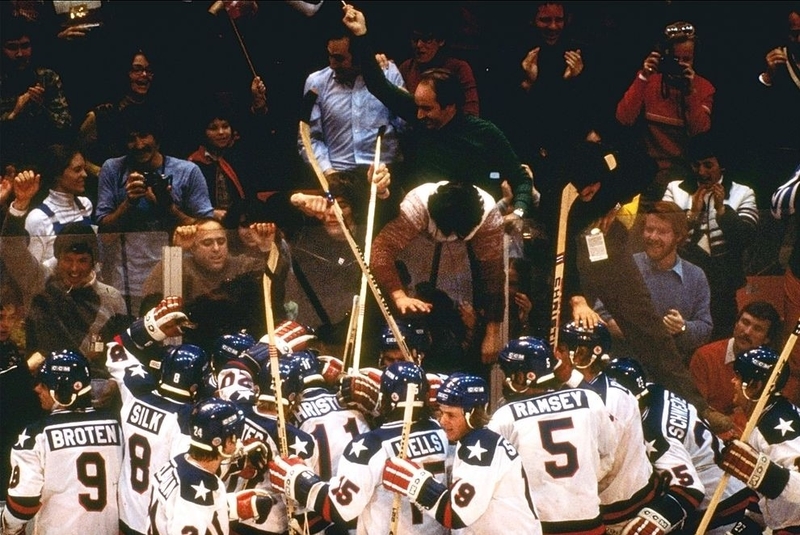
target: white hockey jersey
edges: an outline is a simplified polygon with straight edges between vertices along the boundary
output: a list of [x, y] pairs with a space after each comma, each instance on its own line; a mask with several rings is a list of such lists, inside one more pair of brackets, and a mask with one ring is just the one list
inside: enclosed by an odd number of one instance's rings
[[780, 496], [774, 499], [767, 499], [762, 496], [759, 502], [760, 507], [767, 525], [775, 531], [781, 529], [792, 529], [791, 533], [800, 532], [800, 474], [798, 470], [800, 466], [800, 409], [783, 397], [777, 396], [767, 407], [759, 420], [755, 429], [748, 441], [756, 450], [764, 453], [774, 462], [790, 470], [790, 480]]
[[188, 461], [187, 454], [181, 454], [171, 460], [156, 471], [151, 484], [151, 501], [149, 511], [149, 519], [148, 535], [182, 535], [186, 534], [225, 535], [229, 533], [228, 507], [225, 490], [220, 479], [215, 475]]
[[515, 448], [505, 439], [494, 431], [484, 428], [471, 431], [457, 443], [452, 470], [452, 484], [437, 506], [426, 512], [444, 526], [452, 528], [451, 534], [466, 535], [538, 535], [542, 533], [541, 524], [531, 497], [521, 458]]
[[117, 488], [122, 460], [122, 434], [118, 421], [109, 414], [89, 408], [73, 411], [59, 409], [23, 430], [10, 454], [11, 474], [7, 495], [7, 505], [3, 513], [6, 524], [29, 520], [35, 515], [35, 533], [48, 534], [56, 533], [114, 535], [118, 534], [118, 519]]
[[550, 392], [511, 402], [499, 408], [492, 417], [488, 427], [503, 436], [519, 451], [528, 480], [533, 501], [537, 506], [544, 532], [566, 532], [585, 535], [603, 535], [605, 531], [601, 518], [597, 483], [608, 475], [614, 463], [614, 454], [618, 446], [618, 438], [609, 413], [599, 396], [591, 390], [579, 388]]

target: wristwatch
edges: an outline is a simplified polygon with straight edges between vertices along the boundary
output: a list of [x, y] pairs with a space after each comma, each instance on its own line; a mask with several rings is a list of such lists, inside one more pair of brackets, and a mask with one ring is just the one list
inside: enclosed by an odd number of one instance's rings
[[512, 213], [516, 215], [521, 219], [525, 218], [524, 217], [524, 209], [520, 208], [516, 208]]

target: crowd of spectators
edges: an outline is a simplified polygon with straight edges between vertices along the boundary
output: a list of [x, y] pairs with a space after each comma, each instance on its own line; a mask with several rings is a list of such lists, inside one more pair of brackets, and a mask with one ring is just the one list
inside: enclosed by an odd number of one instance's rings
[[[451, 297], [460, 314], [449, 333], [483, 329], [462, 368], [483, 374], [501, 346], [504, 292], [511, 314], [509, 337], [549, 331], [552, 284], [539, 279], [551, 276], [562, 187], [572, 180], [581, 200], [570, 223], [565, 300], [573, 320], [608, 321], [618, 342], [649, 352], [655, 339], [687, 378], [690, 358], [698, 346], [735, 334], [728, 347], [748, 346], [736, 338], [745, 317], [778, 325], [778, 319], [758, 309], [740, 312], [735, 295], [746, 283], [748, 253], [772, 195], [800, 163], [800, 7], [799, 3], [623, 2], [357, 2], [366, 18], [344, 18], [341, 2], [227, 2], [216, 11], [209, 2], [100, 2], [96, 9], [64, 11], [61, 2], [3, 2], [0, 86], [0, 215], [3, 221], [0, 264], [1, 370], [23, 354], [72, 348], [92, 357], [114, 317], [138, 317], [160, 299], [167, 280], [162, 245], [183, 247], [183, 298], [203, 340], [244, 328], [265, 332], [261, 274], [266, 270], [272, 281], [274, 316], [310, 324], [332, 348], [344, 345], [352, 295], [358, 294], [361, 273], [340, 228], [340, 217], [363, 248], [370, 181], [377, 185], [378, 211], [373, 267], [390, 309], [403, 317], [431, 314], [431, 304], [413, 283], [458, 281], [472, 286]], [[626, 267], [605, 269], [580, 256], [584, 230], [599, 228], [607, 236], [608, 257]], [[595, 143], [609, 170], [625, 169], [611, 178], [595, 175], [595, 162], [573, 156], [576, 144]], [[300, 118], [309, 122], [313, 153], [330, 186], [321, 192], [297, 127]], [[521, 247], [512, 248], [512, 290], [502, 288], [503, 231]], [[643, 216], [626, 225], [617, 215], [624, 206]], [[384, 144], [381, 163], [371, 160], [379, 130]], [[453, 205], [435, 204], [467, 185]], [[649, 293], [654, 306], [632, 302]], [[609, 310], [591, 310], [598, 297]], [[793, 215], [794, 196], [781, 213]], [[775, 331], [764, 338], [778, 347]], [[341, 214], [328, 205], [336, 197]]]

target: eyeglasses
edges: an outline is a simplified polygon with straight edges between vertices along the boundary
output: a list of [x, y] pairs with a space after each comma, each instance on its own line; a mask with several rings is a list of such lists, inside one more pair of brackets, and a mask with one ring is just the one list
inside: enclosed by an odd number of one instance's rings
[[136, 65], [132, 65], [130, 72], [134, 74], [143, 74], [147, 75], [152, 76], [154, 75], [154, 71], [152, 67], [148, 66]]
[[664, 34], [667, 39], [672, 39], [682, 37], [690, 38], [695, 36], [695, 27], [690, 22], [678, 22], [668, 25], [664, 30]]

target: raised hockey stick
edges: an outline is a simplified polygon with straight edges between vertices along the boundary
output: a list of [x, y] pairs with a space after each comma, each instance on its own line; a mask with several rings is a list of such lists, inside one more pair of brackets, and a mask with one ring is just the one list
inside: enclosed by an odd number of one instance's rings
[[560, 328], [562, 299], [563, 295], [564, 263], [565, 259], [568, 219], [571, 206], [578, 195], [578, 191], [571, 182], [566, 184], [562, 190], [559, 214], [554, 270], [553, 291], [551, 314], [551, 325], [549, 335], [549, 341], [554, 350], [557, 346]]
[[[359, 295], [358, 311], [355, 340], [353, 352], [353, 370], [358, 370], [360, 366], [361, 348], [362, 344], [364, 320], [367, 297], [367, 289], [368, 283], [366, 275], [362, 273]], [[374, 177], [369, 177], [370, 183], [370, 193], [367, 216], [366, 231], [363, 254], [365, 263], [369, 265], [371, 254], [372, 239], [374, 231], [374, 225], [377, 196], [377, 187], [372, 178]], [[373, 173], [377, 171], [380, 162], [382, 138], [386, 130], [386, 126], [384, 125], [379, 128], [377, 136], [375, 152], [373, 162]]]
[[[406, 449], [407, 450], [413, 416], [414, 401], [419, 387], [414, 383], [407, 383], [406, 395], [401, 436], [400, 448], [398, 456], [402, 459], [407, 459]], [[396, 535], [399, 521], [399, 513], [402, 497], [400, 493], [396, 493], [393, 499], [393, 503], [390, 520], [390, 528], [389, 535]]]
[[[798, 318], [795, 328], [788, 338], [767, 382], [748, 420], [740, 438], [742, 442], [747, 442], [758, 422], [772, 394], [782, 369], [792, 352], [800, 332], [800, 318]], [[722, 475], [713, 495], [696, 531], [696, 535], [704, 535], [728, 482], [730, 476], [727, 472]]]
[[[330, 204], [342, 232], [363, 274], [367, 279], [368, 284], [386, 321], [393, 333], [403, 356], [406, 361], [413, 362], [413, 359], [403, 336], [368, 266], [361, 252], [345, 222], [341, 208], [330, 192], [329, 184], [314, 154], [311, 140], [309, 124], [306, 119], [299, 122], [299, 130], [302, 142], [310, 164]], [[305, 119], [310, 116], [310, 111], [317, 97], [316, 93], [309, 91], [304, 98], [304, 104], [308, 112], [303, 115]]]
[[342, 355], [343, 366], [347, 369], [352, 369], [355, 367], [347, 368], [347, 362], [350, 361], [351, 356], [354, 344], [357, 334], [357, 321], [360, 297], [359, 295], [354, 295], [351, 310], [350, 319], [348, 325], [347, 335], [345, 340], [345, 344]]
[[[286, 417], [283, 406], [282, 381], [280, 374], [279, 359], [275, 336], [274, 314], [272, 308], [272, 280], [270, 276], [275, 272], [279, 255], [277, 246], [272, 242], [267, 261], [267, 268], [271, 274], [263, 273], [263, 284], [266, 324], [269, 343], [270, 366], [276, 402], [278, 441], [279, 450], [282, 457], [288, 456], [288, 443], [286, 427]], [[292, 526], [294, 512], [294, 503], [287, 498], [286, 503], [289, 529], [291, 533], [297, 533]]]

